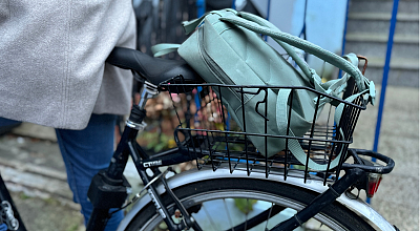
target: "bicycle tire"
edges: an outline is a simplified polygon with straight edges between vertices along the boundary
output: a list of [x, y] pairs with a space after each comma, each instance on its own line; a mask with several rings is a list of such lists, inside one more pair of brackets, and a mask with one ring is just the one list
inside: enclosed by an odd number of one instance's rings
[[[188, 210], [210, 199], [221, 198], [226, 195], [232, 198], [240, 198], [249, 197], [252, 199], [259, 199], [265, 201], [269, 199], [273, 202], [280, 205], [286, 201], [290, 201], [294, 206], [286, 205], [297, 210], [309, 204], [318, 194], [306, 189], [282, 183], [275, 183], [267, 181], [254, 179], [237, 179], [223, 178], [225, 179], [210, 180], [193, 183], [175, 189], [174, 192], [183, 203], [187, 210]], [[369, 231], [376, 230], [354, 213], [338, 203], [333, 203], [316, 216], [324, 222], [327, 222], [335, 230], [346, 230]], [[149, 203], [141, 209], [130, 223], [126, 230], [132, 231], [155, 230], [155, 225], [160, 224], [161, 218], [157, 213], [153, 203]], [[164, 204], [169, 208], [173, 208], [173, 203], [166, 193], [160, 197]]]

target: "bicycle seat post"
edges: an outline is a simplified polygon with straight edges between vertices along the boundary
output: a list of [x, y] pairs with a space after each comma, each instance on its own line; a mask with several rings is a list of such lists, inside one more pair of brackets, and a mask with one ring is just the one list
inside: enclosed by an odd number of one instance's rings
[[106, 222], [109, 217], [109, 209], [114, 208], [121, 208], [125, 202], [128, 195], [128, 189], [130, 186], [128, 182], [123, 175], [124, 170], [130, 154], [130, 146], [136, 142], [136, 138], [139, 132], [143, 131], [147, 124], [143, 122], [146, 115], [145, 107], [148, 99], [155, 97], [159, 92], [156, 86], [147, 82], [146, 82], [141, 91], [141, 100], [139, 105], [133, 105], [131, 112], [120, 141], [115, 152], [114, 153], [108, 168], [101, 171], [93, 177], [88, 193], [88, 198], [93, 205], [94, 209], [87, 225], [87, 230], [102, 230], [106, 227]]

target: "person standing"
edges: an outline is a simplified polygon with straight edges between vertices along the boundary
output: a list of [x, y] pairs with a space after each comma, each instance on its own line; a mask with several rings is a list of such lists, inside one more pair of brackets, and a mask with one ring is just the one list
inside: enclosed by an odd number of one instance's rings
[[[125, 115], [130, 111], [132, 76], [130, 71], [121, 69], [105, 64], [105, 60], [115, 46], [135, 48], [135, 19], [131, 0], [58, 0], [50, 1], [28, 0], [7, 0], [0, 2], [0, 126], [8, 124], [12, 121], [23, 121], [52, 127], [56, 129], [57, 138], [66, 168], [69, 185], [73, 193], [75, 202], [80, 203], [86, 225], [93, 207], [87, 200], [87, 192], [91, 179], [99, 170], [107, 167], [113, 153], [114, 128], [118, 115]], [[115, 230], [123, 217], [122, 210], [109, 220], [106, 230]]]

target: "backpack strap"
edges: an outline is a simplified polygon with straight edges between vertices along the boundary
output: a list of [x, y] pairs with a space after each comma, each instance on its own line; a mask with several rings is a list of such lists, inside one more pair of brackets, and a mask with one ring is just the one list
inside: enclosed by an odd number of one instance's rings
[[[322, 83], [321, 79], [312, 68], [311, 68], [298, 56], [293, 48], [288, 44], [274, 37], [272, 37], [274, 41], [276, 41], [292, 58], [297, 64], [303, 72], [307, 78], [313, 80], [311, 81], [314, 85], [316, 90], [329, 94], [331, 94], [335, 96], [339, 96], [346, 88], [348, 79], [351, 77], [349, 73], [345, 71], [345, 76], [342, 78], [336, 80], [332, 80], [325, 83]], [[277, 27], [270, 22], [262, 18], [252, 14], [245, 12], [240, 12], [236, 14], [245, 19], [258, 24], [258, 25], [267, 27], [273, 30], [281, 32]], [[374, 84], [362, 75], [363, 83], [372, 90], [369, 91], [372, 105], [374, 105], [375, 99], [375, 93], [374, 88]], [[353, 52], [344, 56], [346, 58], [355, 66], [357, 70], [358, 64], [358, 58]], [[321, 99], [321, 105], [322, 105], [330, 101], [330, 98], [325, 98]], [[314, 46], [317, 46], [308, 42], [304, 40], [301, 40]], [[337, 56], [339, 60], [342, 61], [344, 60]], [[328, 51], [321, 48], [320, 49], [328, 52]], [[369, 98], [365, 98], [366, 102]], [[318, 99], [314, 99], [315, 101]]]
[[[176, 51], [182, 45], [178, 44], [162, 43], [163, 44], [158, 44], [151, 47], [151, 50], [154, 55], [154, 57], [162, 56]], [[203, 15], [199, 18], [190, 21], [186, 21], [182, 22], [186, 34], [189, 34], [195, 30], [205, 19], [209, 14], [218, 14], [221, 16], [223, 16], [218, 13], [218, 11], [211, 11]], [[228, 9], [225, 11], [233, 12], [231, 13], [237, 14], [237, 11], [236, 11], [232, 9]]]
[[163, 44], [158, 44], [151, 47], [151, 50], [154, 55], [154, 57], [162, 56], [167, 54], [170, 53], [177, 51], [177, 50], [180, 46], [180, 44], [175, 44], [165, 43], [161, 43]]
[[[278, 130], [280, 134], [287, 134], [290, 136], [295, 137], [293, 131], [289, 127], [288, 133], [287, 131], [288, 117], [289, 107], [287, 103], [289, 99], [292, 89], [280, 89], [278, 93], [277, 99], [276, 112], [276, 119]], [[308, 155], [302, 148], [298, 140], [293, 138], [289, 138], [291, 139], [287, 139], [287, 144], [288, 148], [292, 153], [298, 161], [304, 165], [306, 165], [307, 155]], [[327, 170], [328, 165], [322, 165], [315, 162], [310, 158], [308, 160], [308, 168], [319, 171], [323, 171]], [[335, 159], [330, 162], [329, 170], [337, 166], [341, 157], [343, 149], [342, 149], [339, 154]]]
[[205, 18], [209, 13], [207, 13], [201, 16], [201, 17], [190, 21], [186, 21], [182, 22], [182, 24], [185, 30], [186, 34], [190, 34], [193, 31], [203, 22]]
[[[306, 62], [305, 62], [296, 54], [295, 49], [288, 44], [283, 42], [279, 39], [273, 38], [273, 40], [277, 42], [290, 56], [296, 63], [302, 71], [307, 79], [309, 80], [311, 78], [312, 74], [309, 67]], [[278, 28], [270, 22], [262, 18], [246, 12], [239, 12], [238, 15], [239, 16], [263, 26], [269, 27], [271, 29], [278, 30]]]
[[[321, 59], [326, 61], [337, 67], [350, 74], [350, 76], [354, 77], [359, 90], [363, 91], [370, 88], [370, 83], [361, 73], [358, 68], [342, 58], [331, 52], [311, 43], [286, 33], [281, 32], [277, 29], [270, 28], [265, 26], [262, 26], [254, 22], [235, 16], [228, 16], [220, 18], [221, 21], [229, 22], [236, 25], [244, 27], [255, 32], [270, 36], [274, 39], [277, 39], [284, 42], [301, 49], [316, 56]], [[371, 95], [370, 99], [371, 103], [374, 101], [374, 97]], [[325, 93], [331, 93], [330, 91]]]
[[[273, 33], [275, 31], [270, 31], [266, 34], [269, 35], [281, 46], [282, 46], [295, 61], [307, 77], [310, 76], [313, 80], [316, 89], [329, 94], [335, 93], [336, 96], [344, 90], [350, 77], [350, 73], [346, 73], [345, 77], [325, 83], [322, 83], [321, 78], [317, 75], [315, 71], [307, 66], [290, 46], [277, 37], [277, 35]], [[289, 106], [287, 105], [292, 89], [282, 89], [278, 92], [276, 110], [276, 120], [278, 129], [280, 134], [289, 134], [289, 136], [295, 137], [295, 136], [291, 128], [287, 132]], [[307, 160], [307, 154], [302, 148], [298, 140], [292, 138], [287, 140], [287, 145], [290, 150], [298, 161], [305, 165]], [[280, 32], [273, 24], [261, 18], [248, 13], [240, 12], [238, 15], [259, 25]], [[311, 169], [321, 171], [327, 170], [328, 165], [322, 165], [315, 162], [309, 157], [307, 166]], [[335, 115], [335, 121], [339, 123], [344, 108], [344, 104], [340, 104], [337, 109]], [[339, 151], [339, 155], [330, 163], [329, 169], [336, 167], [340, 161], [343, 149]], [[358, 63], [358, 57], [354, 54], [349, 54], [347, 56], [353, 66], [357, 67]], [[366, 93], [368, 91], [366, 90], [358, 94], [354, 95], [347, 99], [347, 101], [352, 101], [361, 95]], [[362, 74], [363, 83], [369, 85]], [[247, 27], [248, 29], [262, 33], [262, 31], [253, 30], [253, 28]], [[342, 137], [345, 137], [341, 129]], [[344, 66], [345, 67], [349, 65], [347, 62]], [[312, 44], [304, 44], [307, 45], [312, 46]]]
[[[217, 10], [215, 10], [206, 13], [199, 18], [189, 21], [184, 21], [182, 24], [185, 30], [186, 34], [189, 34], [195, 30], [204, 20], [209, 14], [217, 14], [222, 17], [224, 16]], [[235, 10], [228, 8], [223, 11], [225, 11], [230, 12], [236, 15], [239, 13]]]

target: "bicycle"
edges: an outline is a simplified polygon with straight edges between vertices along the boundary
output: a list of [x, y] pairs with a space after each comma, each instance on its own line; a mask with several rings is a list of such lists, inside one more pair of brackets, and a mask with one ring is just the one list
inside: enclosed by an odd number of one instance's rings
[[[152, 58], [138, 51], [125, 48], [115, 48], [107, 60], [111, 64], [137, 72], [143, 85], [140, 104], [133, 106], [120, 141], [108, 168], [99, 172], [92, 181], [88, 196], [94, 206], [94, 210], [88, 223], [87, 230], [102, 230], [111, 214], [110, 208], [125, 209], [128, 205], [133, 205], [117, 230], [317, 230], [398, 230], [359, 198], [352, 190], [364, 190], [372, 197], [380, 183], [380, 175], [391, 172], [395, 162], [386, 156], [366, 150], [348, 149], [360, 111], [365, 108], [360, 97], [351, 103], [322, 93], [306, 87], [286, 86], [246, 86], [211, 84], [205, 83], [185, 62]], [[334, 114], [334, 110], [329, 110], [323, 124], [316, 124], [316, 111], [310, 130], [302, 137], [267, 133], [268, 125], [267, 110], [269, 106], [267, 90], [291, 89], [291, 103], [294, 91], [311, 91], [318, 96], [318, 105], [321, 97], [327, 97], [346, 106], [338, 125], [329, 120]], [[149, 156], [136, 141], [137, 135], [145, 129], [146, 107], [147, 100], [156, 97], [160, 92], [168, 92], [173, 102], [174, 110], [180, 125], [175, 129], [174, 137], [178, 147]], [[234, 91], [242, 97], [259, 95], [263, 98], [255, 110], [259, 113], [266, 132], [262, 134], [250, 133], [240, 129], [227, 110], [222, 95], [225, 90]], [[127, 201], [130, 186], [122, 174], [130, 155], [145, 186], [131, 200]], [[287, 145], [290, 139], [297, 140], [307, 153], [306, 163], [310, 160], [329, 166], [324, 170], [314, 171], [294, 157]], [[250, 142], [250, 137], [257, 137], [265, 141], [265, 150], [269, 141], [286, 140], [286, 148], [272, 157], [265, 155]], [[10, 229], [12, 221], [19, 226], [15, 230], [26, 230], [2, 180], [0, 179], [1, 202], [8, 201], [13, 211], [12, 218], [3, 217]], [[167, 174], [174, 171], [169, 167], [164, 172], [160, 167], [175, 165], [193, 160], [198, 168], [175, 175], [167, 180]], [[337, 167], [329, 168], [333, 159], [340, 159]], [[374, 163], [361, 157], [376, 158], [380, 164]], [[242, 99], [242, 115], [245, 124], [246, 114]]]

